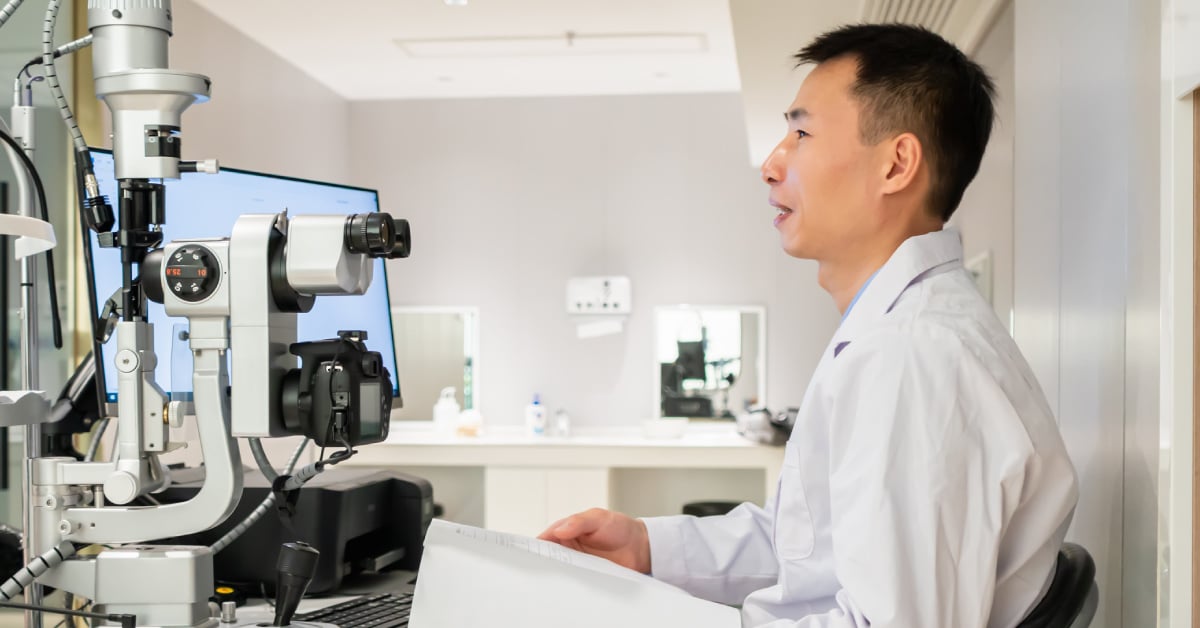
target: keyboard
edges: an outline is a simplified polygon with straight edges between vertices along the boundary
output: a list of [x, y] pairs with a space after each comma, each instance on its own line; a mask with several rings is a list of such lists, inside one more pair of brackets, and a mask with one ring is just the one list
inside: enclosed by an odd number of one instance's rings
[[342, 628], [403, 628], [407, 627], [413, 600], [413, 593], [387, 594], [366, 595], [315, 611], [296, 615], [297, 620], [334, 624]]

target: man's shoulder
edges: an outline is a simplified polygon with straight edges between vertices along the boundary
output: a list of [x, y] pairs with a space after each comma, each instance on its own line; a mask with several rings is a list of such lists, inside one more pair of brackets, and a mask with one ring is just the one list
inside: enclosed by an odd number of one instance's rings
[[1020, 369], [1020, 354], [1012, 338], [989, 309], [985, 311], [955, 307], [940, 307], [938, 303], [932, 302], [923, 306], [894, 312], [849, 342], [834, 360], [834, 370], [857, 369], [871, 362], [886, 362], [896, 368], [914, 371], [914, 376], [923, 373], [948, 373], [967, 367], [967, 362], [986, 366], [988, 371]]

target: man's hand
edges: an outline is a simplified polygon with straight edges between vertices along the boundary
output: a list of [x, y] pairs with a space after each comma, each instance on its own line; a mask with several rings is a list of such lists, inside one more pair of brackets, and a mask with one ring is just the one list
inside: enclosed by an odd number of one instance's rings
[[643, 522], [620, 513], [598, 508], [594, 508], [567, 517], [554, 523], [538, 537], [582, 552], [598, 556], [639, 572], [649, 574], [651, 569], [650, 549], [647, 530]]

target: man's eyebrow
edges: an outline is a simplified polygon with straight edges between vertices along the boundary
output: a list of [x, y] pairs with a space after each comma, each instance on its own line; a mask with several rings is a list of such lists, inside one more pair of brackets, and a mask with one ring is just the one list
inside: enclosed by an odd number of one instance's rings
[[787, 112], [784, 115], [786, 121], [796, 121], [802, 118], [806, 118], [810, 115], [808, 111], [802, 107], [798, 107]]

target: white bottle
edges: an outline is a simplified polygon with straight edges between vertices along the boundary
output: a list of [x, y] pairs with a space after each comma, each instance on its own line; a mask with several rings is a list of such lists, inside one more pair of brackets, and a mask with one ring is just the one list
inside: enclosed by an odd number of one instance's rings
[[546, 429], [546, 420], [545, 407], [541, 405], [539, 395], [535, 393], [531, 404], [527, 405], [525, 411], [525, 420], [527, 431], [534, 436], [544, 436]]
[[565, 410], [559, 409], [555, 415], [555, 432], [558, 437], [568, 437], [570, 434], [570, 421], [569, 416]]
[[456, 387], [446, 387], [441, 392], [438, 400], [433, 407], [433, 421], [435, 431], [443, 433], [454, 433], [457, 424], [460, 408], [455, 397]]

